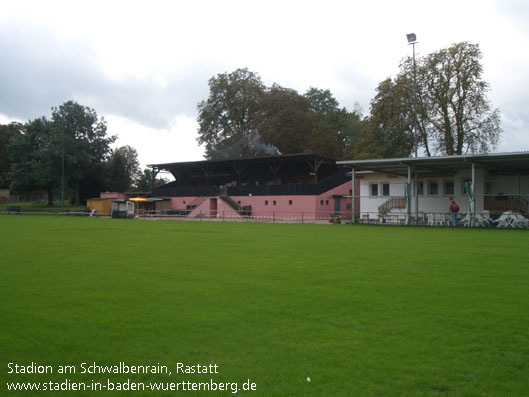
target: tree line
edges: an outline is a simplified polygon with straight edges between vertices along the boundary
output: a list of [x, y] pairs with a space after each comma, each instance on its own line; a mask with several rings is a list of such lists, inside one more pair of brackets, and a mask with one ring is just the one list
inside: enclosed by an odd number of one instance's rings
[[[355, 159], [408, 157], [419, 151], [425, 155], [454, 155], [488, 151], [494, 148], [501, 134], [499, 109], [493, 109], [487, 98], [489, 86], [482, 78], [481, 52], [477, 44], [462, 42], [420, 58], [415, 63], [408, 57], [402, 61], [398, 74], [379, 83], [366, 117], [358, 105], [352, 110], [341, 107], [329, 89], [310, 88], [303, 94], [276, 84], [266, 87], [257, 73], [244, 69], [216, 75], [209, 80], [209, 97], [198, 104], [198, 143], [205, 146], [206, 159], [222, 159], [312, 152], [335, 159]], [[66, 199], [79, 203], [104, 191], [151, 191], [152, 170], [140, 170], [136, 150], [129, 146], [112, 149], [117, 136], [108, 136], [106, 123], [93, 109], [69, 101], [52, 109], [51, 118], [41, 117], [22, 123], [0, 124], [0, 188], [9, 188], [18, 195], [46, 194], [50, 205], [64, 182]], [[155, 186], [166, 183], [165, 179], [156, 179]]]
[[218, 159], [312, 152], [336, 159], [355, 159], [405, 157], [420, 152], [427, 156], [436, 155], [455, 155], [489, 151], [495, 147], [501, 133], [499, 109], [493, 109], [487, 98], [489, 86], [482, 78], [481, 52], [477, 44], [461, 42], [413, 61], [409, 56], [401, 63], [397, 77], [386, 79], [377, 85], [375, 97], [370, 101], [370, 114], [364, 117], [358, 105], [352, 111], [342, 107], [329, 90], [311, 88], [303, 94], [276, 84], [266, 87], [257, 73], [244, 69], [218, 75], [209, 79], [209, 97], [197, 105], [199, 130], [198, 144], [204, 145], [207, 159]]
[[[54, 198], [57, 199], [64, 181], [65, 200], [79, 204], [92, 197], [98, 197], [101, 191], [151, 191], [152, 173], [151, 169], [140, 170], [137, 150], [129, 146], [112, 149], [110, 145], [115, 142], [117, 136], [108, 136], [106, 122], [92, 109], [72, 101], [68, 101], [58, 107], [52, 108], [51, 118], [42, 117], [31, 120], [25, 123], [11, 123], [7, 125], [0, 125], [0, 188], [10, 188], [14, 193], [27, 197], [43, 194], [47, 196], [49, 205], [53, 205]], [[167, 182], [162, 179], [156, 179], [156, 186]]]

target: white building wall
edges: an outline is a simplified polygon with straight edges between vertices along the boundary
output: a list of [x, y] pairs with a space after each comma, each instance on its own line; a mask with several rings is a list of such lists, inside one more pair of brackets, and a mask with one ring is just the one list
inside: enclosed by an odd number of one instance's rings
[[[472, 171], [469, 164], [469, 169], [452, 176], [437, 176], [426, 178], [419, 178], [419, 182], [423, 182], [423, 195], [418, 195], [418, 213], [448, 213], [452, 198], [459, 205], [461, 213], [470, 212], [469, 199], [464, 189], [465, 180], [472, 180]], [[370, 219], [378, 218], [378, 207], [392, 197], [405, 197], [407, 177], [391, 177], [385, 174], [361, 174], [360, 185], [360, 212], [364, 215], [369, 214]], [[515, 181], [513, 177], [507, 178], [503, 176], [489, 177], [486, 170], [476, 168], [474, 185], [475, 205], [475, 212], [482, 212], [484, 208], [484, 198], [486, 191], [492, 191], [495, 195], [500, 188], [506, 193], [516, 194], [514, 190]], [[412, 178], [412, 187], [411, 210], [412, 214], [416, 213], [417, 201], [415, 197], [415, 178]], [[529, 192], [529, 176], [522, 176], [521, 189], [523, 195], [525, 191]], [[385, 182], [390, 184], [390, 196], [382, 196], [382, 186]], [[429, 188], [430, 182], [437, 182], [438, 190], [437, 194], [431, 194]], [[378, 196], [374, 197], [371, 194], [371, 184], [378, 184]], [[446, 191], [445, 182], [453, 182], [453, 193]], [[394, 209], [393, 213], [406, 212], [406, 209]]]

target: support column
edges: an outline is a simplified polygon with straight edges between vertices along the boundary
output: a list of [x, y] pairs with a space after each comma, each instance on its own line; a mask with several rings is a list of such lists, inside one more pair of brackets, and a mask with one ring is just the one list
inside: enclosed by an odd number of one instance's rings
[[210, 174], [213, 170], [214, 166], [209, 166], [207, 163], [206, 165], [201, 167], [202, 170], [206, 178], [206, 187], [209, 187], [210, 178]]
[[408, 178], [406, 190], [407, 206], [407, 220], [406, 224], [411, 226], [411, 166], [408, 166]]
[[273, 160], [274, 161], [267, 161], [266, 163], [273, 175], [274, 180], [274, 184], [278, 184], [278, 180], [277, 175], [282, 165], [283, 165], [282, 162]]
[[317, 174], [319, 169], [323, 162], [323, 160], [314, 160], [314, 164], [313, 164], [309, 161], [307, 161], [307, 163], [312, 171], [313, 175], [313, 179], [315, 184], [319, 181], [318, 180]]
[[232, 163], [232, 167], [236, 173], [237, 175], [237, 186], [241, 186], [241, 177], [242, 173], [247, 169], [246, 165], [242, 164]]
[[155, 187], [155, 183], [156, 177], [160, 170], [157, 168], [156, 167], [152, 167], [152, 171], [151, 186], [151, 196]]
[[415, 173], [415, 203], [416, 207], [415, 216], [416, 214], [415, 220], [415, 224], [418, 225], [419, 219], [419, 209], [418, 182], [418, 173]]
[[352, 224], [356, 224], [355, 219], [356, 210], [355, 199], [356, 194], [355, 179], [355, 168], [352, 168], [352, 213]]
[[474, 226], [475, 222], [475, 164], [473, 161], [472, 165], [472, 169], [471, 196], [471, 221], [471, 226]]
[[517, 196], [518, 206], [517, 211], [520, 212], [521, 212], [521, 198], [522, 200], [521, 193], [521, 184], [520, 171], [518, 171], [516, 175], [517, 177]]

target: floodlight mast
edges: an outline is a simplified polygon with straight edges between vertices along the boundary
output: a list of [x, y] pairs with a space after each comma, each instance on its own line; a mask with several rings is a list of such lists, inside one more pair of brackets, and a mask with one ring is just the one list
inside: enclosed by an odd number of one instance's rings
[[64, 120], [65, 119], [61, 118], [61, 210], [64, 215]]
[[415, 157], [418, 157], [418, 147], [419, 139], [418, 135], [417, 104], [417, 98], [416, 91], [417, 93], [416, 72], [415, 44], [417, 43], [416, 33], [411, 33], [406, 35], [407, 39], [409, 45], [412, 45], [413, 49], [413, 102], [414, 124], [413, 128], [414, 130], [414, 145]]

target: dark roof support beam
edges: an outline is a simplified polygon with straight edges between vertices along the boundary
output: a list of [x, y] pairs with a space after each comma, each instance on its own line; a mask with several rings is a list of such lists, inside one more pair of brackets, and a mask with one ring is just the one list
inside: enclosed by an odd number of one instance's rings
[[212, 172], [215, 167], [214, 165], [210, 166], [209, 164], [205, 164], [204, 166], [201, 166], [202, 171], [206, 177], [206, 187], [209, 187], [209, 181], [211, 170]]
[[271, 161], [270, 160], [266, 161], [266, 163], [269, 168], [272, 172], [273, 174], [273, 178], [274, 184], [278, 184], [278, 180], [277, 175], [279, 171], [283, 164], [279, 161], [273, 160]]
[[240, 163], [233, 162], [231, 165], [237, 175], [237, 186], [240, 186], [241, 184], [241, 176], [245, 171], [247, 169], [247, 165]]
[[309, 166], [312, 171], [314, 179], [314, 183], [317, 183], [318, 179], [317, 174], [319, 169], [323, 162], [323, 159], [319, 160], [318, 159], [314, 159], [314, 162], [308, 161], [307, 162]]

